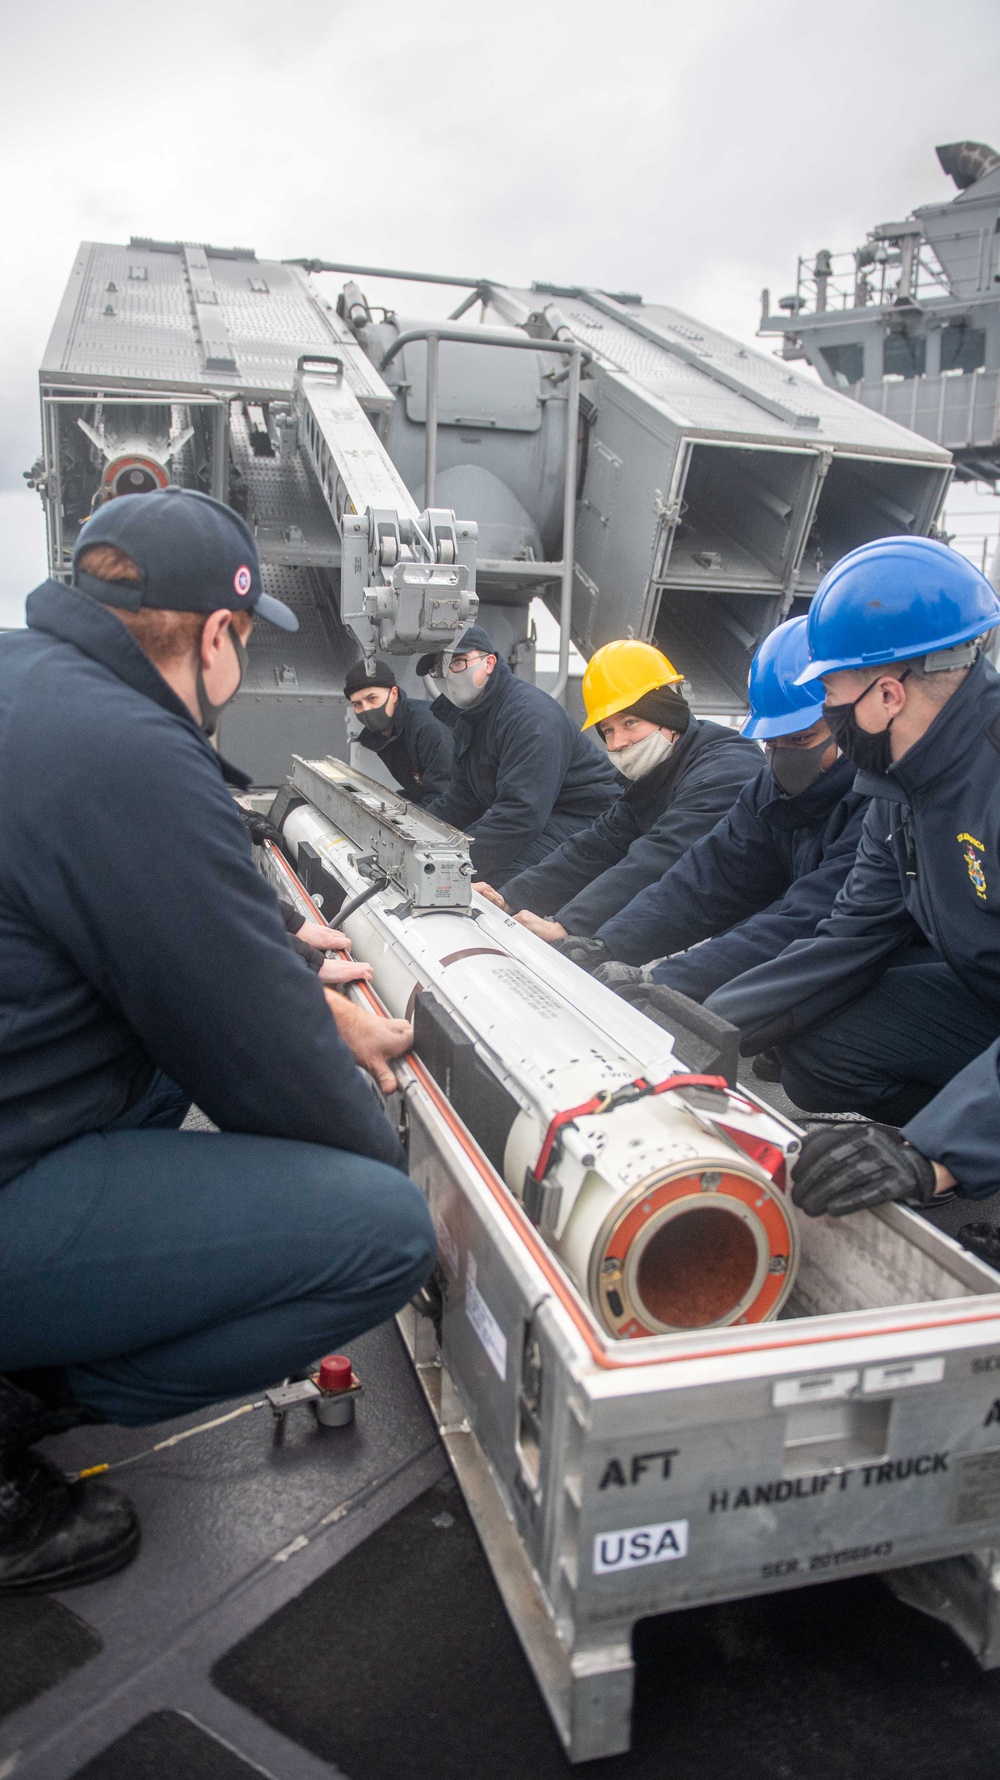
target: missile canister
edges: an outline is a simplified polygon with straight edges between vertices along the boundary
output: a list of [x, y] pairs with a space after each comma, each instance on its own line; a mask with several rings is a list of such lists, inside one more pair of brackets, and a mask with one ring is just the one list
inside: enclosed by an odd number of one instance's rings
[[[792, 1290], [797, 1251], [794, 1212], [783, 1191], [785, 1163], [798, 1150], [795, 1134], [783, 1120], [742, 1093], [692, 1077], [674, 1051], [671, 1037], [492, 906], [473, 896], [468, 912], [415, 908], [390, 884], [345, 921], [354, 956], [373, 965], [375, 990], [391, 1014], [415, 1020], [416, 1048], [512, 1193], [520, 1200], [605, 1330], [626, 1339], [678, 1330], [763, 1321], [776, 1315]], [[350, 898], [365, 887], [371, 860], [313, 804], [303, 801], [285, 817], [282, 833], [294, 858], [305, 842]]]

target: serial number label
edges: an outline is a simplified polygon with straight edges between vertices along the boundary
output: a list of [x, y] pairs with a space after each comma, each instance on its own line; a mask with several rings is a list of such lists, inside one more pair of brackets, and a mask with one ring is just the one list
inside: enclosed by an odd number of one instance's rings
[[951, 1515], [952, 1525], [1000, 1519], [1000, 1449], [994, 1448], [961, 1456], [956, 1463], [956, 1483]]
[[540, 1017], [549, 1020], [558, 1018], [562, 1011], [559, 1003], [554, 1000], [542, 986], [516, 965], [506, 965], [496, 969], [494, 973], [496, 980], [510, 990], [529, 1008]]
[[891, 1539], [874, 1544], [857, 1546], [833, 1552], [821, 1552], [802, 1559], [796, 1557], [767, 1563], [761, 1566], [761, 1580], [774, 1580], [794, 1574], [815, 1574], [845, 1565], [856, 1564], [881, 1559], [891, 1555], [893, 1547]]

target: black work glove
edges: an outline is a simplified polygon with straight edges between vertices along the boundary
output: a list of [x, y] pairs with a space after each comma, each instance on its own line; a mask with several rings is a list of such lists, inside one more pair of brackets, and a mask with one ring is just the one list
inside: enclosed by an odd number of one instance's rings
[[586, 971], [592, 974], [598, 966], [609, 960], [610, 952], [604, 942], [596, 938], [570, 934], [553, 942], [553, 948]]
[[240, 812], [254, 845], [263, 845], [265, 841], [271, 841], [283, 851], [283, 838], [279, 830], [263, 815], [258, 812], [241, 808]]
[[610, 960], [595, 967], [593, 973], [597, 981], [617, 991], [620, 985], [628, 983], [643, 983], [648, 981], [647, 966], [632, 966], [616, 960]]
[[807, 1134], [793, 1168], [793, 1203], [809, 1216], [840, 1216], [889, 1201], [921, 1206], [930, 1202], [936, 1189], [933, 1164], [905, 1142], [896, 1129], [875, 1123], [843, 1123], [814, 1129]]

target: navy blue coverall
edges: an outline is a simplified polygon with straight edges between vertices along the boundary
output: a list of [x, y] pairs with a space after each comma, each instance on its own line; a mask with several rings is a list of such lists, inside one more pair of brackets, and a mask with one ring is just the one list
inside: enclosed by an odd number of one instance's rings
[[713, 993], [707, 1005], [741, 1029], [747, 1053], [778, 1044], [786, 1090], [799, 1106], [816, 1111], [860, 1110], [899, 1124], [915, 1147], [950, 1169], [966, 1195], [985, 1196], [1000, 1186], [1000, 792], [1000, 676], [982, 654], [924, 735], [882, 776], [858, 774], [856, 788], [871, 795], [857, 860], [831, 912], [814, 934]]
[[543, 858], [570, 835], [594, 821], [620, 794], [623, 782], [604, 752], [577, 729], [566, 712], [541, 689], [516, 678], [503, 660], [499, 658], [481, 696], [454, 719], [455, 759], [451, 785], [445, 794], [426, 805], [430, 813], [472, 835], [471, 856], [476, 876], [499, 888], [510, 878]]
[[362, 748], [376, 752], [400, 787], [405, 798], [419, 804], [426, 803], [444, 794], [449, 786], [453, 763], [454, 743], [451, 729], [436, 718], [427, 704], [411, 701], [400, 687], [390, 733], [381, 736], [364, 728], [358, 739]]
[[[143, 1424], [265, 1386], [395, 1312], [427, 1276], [436, 1246], [425, 1201], [407, 1177], [401, 1146], [339, 1035], [316, 977], [289, 947], [276, 897], [254, 866], [249, 837], [223, 779], [219, 758], [188, 711], [114, 614], [90, 596], [49, 580], [28, 598], [28, 630], [0, 639], [0, 1337], [0, 1372], [64, 1366], [75, 1400], [112, 1420]], [[218, 1135], [177, 1130], [190, 1099], [223, 1129]]]
[[720, 985], [782, 952], [792, 941], [810, 935], [831, 907], [853, 865], [868, 799], [853, 789], [856, 769], [842, 756], [800, 795], [782, 794], [766, 765], [742, 791], [728, 813], [665, 874], [598, 930], [613, 957], [635, 965], [663, 957], [652, 978], [701, 1002]]
[[630, 786], [592, 825], [575, 833], [540, 863], [504, 884], [504, 898], [514, 913], [524, 909], [557, 919], [568, 933], [590, 936], [649, 885], [654, 884], [719, 818], [761, 766], [760, 747], [721, 725], [693, 718], [666, 760]]

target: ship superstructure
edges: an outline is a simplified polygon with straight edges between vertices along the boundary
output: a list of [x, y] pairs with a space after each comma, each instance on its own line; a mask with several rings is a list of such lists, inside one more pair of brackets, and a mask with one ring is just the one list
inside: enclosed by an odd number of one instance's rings
[[939, 164], [959, 189], [954, 197], [915, 208], [905, 219], [879, 223], [851, 253], [834, 253], [827, 249], [799, 260], [795, 290], [780, 298], [777, 311], [771, 312], [769, 292], [764, 291], [760, 333], [783, 335], [783, 362], [807, 359], [829, 388], [843, 391], [869, 408], [953, 453], [957, 478], [995, 484], [1000, 476], [1000, 155], [987, 145], [966, 141], [937, 147]]

